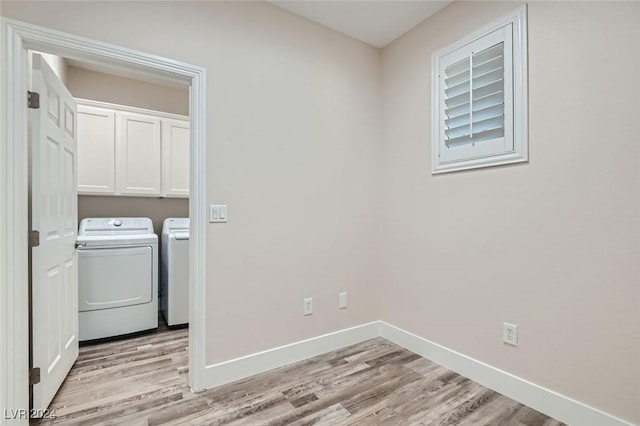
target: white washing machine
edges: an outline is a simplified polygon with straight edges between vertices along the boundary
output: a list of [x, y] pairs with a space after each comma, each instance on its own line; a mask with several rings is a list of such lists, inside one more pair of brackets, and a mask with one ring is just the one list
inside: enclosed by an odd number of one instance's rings
[[188, 324], [189, 318], [189, 231], [189, 218], [167, 218], [163, 225], [161, 255], [160, 304], [161, 310], [168, 326]]
[[84, 341], [122, 335], [157, 328], [158, 324], [158, 238], [154, 231], [152, 221], [147, 218], [88, 218], [82, 220], [78, 234], [78, 268], [79, 340]]

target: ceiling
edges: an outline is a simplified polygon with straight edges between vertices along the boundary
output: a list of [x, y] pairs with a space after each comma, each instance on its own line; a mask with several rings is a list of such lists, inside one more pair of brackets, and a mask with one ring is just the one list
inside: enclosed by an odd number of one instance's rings
[[[419, 0], [269, 0], [270, 3], [351, 37], [380, 48], [385, 46], [409, 30], [453, 1]], [[140, 71], [135, 71], [125, 67], [108, 66], [101, 63], [92, 63], [65, 58], [69, 66], [124, 77], [175, 88], [186, 88], [185, 83], [162, 77], [155, 77]]]
[[398, 0], [348, 0], [344, 1], [326, 0], [271, 0], [270, 2], [275, 5], [366, 43], [380, 48], [385, 46], [451, 2], [446, 1], [416, 0], [412, 1]]

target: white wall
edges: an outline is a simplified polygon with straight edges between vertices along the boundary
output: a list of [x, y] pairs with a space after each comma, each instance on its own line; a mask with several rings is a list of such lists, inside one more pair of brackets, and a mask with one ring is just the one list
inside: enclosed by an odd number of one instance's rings
[[[380, 139], [379, 92], [379, 51], [264, 2], [1, 2], [4, 16], [207, 67], [208, 154], [207, 165], [208, 203], [226, 203], [229, 207], [229, 223], [209, 226], [207, 243], [208, 261], [207, 363], [213, 363], [378, 319], [376, 243], [374, 202], [378, 197]], [[349, 291], [349, 310], [337, 310], [337, 296], [339, 291]], [[302, 298], [314, 297], [314, 315], [302, 317]]]
[[[509, 2], [455, 2], [383, 50], [384, 191], [389, 208], [384, 219], [385, 270], [381, 295], [382, 319], [452, 349], [633, 422], [640, 423], [640, 132], [638, 116], [640, 109], [640, 3], [582, 3], [534, 2], [529, 5], [530, 160], [528, 164], [432, 176], [430, 172], [430, 53], [453, 42], [519, 5]], [[511, 347], [500, 342], [503, 320], [519, 325], [519, 347]]]

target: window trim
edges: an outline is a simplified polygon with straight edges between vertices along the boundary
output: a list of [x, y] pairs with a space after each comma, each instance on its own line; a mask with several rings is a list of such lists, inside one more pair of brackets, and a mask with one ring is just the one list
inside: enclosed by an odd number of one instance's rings
[[[433, 52], [431, 64], [431, 148], [432, 174], [438, 174], [447, 172], [472, 169], [524, 162], [528, 162], [528, 66], [527, 43], [527, 6], [520, 7], [450, 45]], [[440, 58], [510, 24], [513, 26], [512, 46], [513, 68], [513, 150], [502, 154], [479, 158], [463, 159], [459, 161], [440, 163], [440, 151], [444, 145], [441, 136], [442, 125], [441, 121], [442, 103], [439, 74], [440, 64]]]

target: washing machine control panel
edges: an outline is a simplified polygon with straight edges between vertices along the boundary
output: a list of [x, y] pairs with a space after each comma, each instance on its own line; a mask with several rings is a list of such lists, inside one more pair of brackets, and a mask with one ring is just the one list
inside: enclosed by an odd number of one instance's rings
[[149, 218], [133, 218], [127, 217], [125, 218], [86, 218], [81, 221], [79, 232], [80, 235], [125, 234], [142, 234], [154, 232], [153, 225]]

